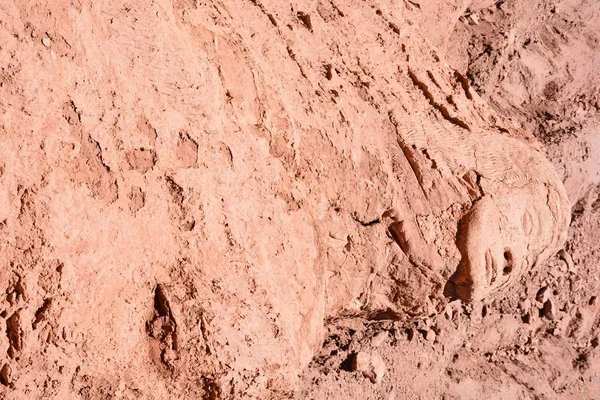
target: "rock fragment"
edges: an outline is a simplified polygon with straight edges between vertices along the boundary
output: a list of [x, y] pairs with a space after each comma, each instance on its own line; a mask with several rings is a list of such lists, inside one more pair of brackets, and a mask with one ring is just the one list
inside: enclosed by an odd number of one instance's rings
[[472, 14], [468, 16], [469, 24], [472, 25], [479, 25], [479, 20], [476, 14]]
[[43, 37], [41, 41], [44, 46], [48, 48], [49, 47], [52, 45], [52, 41], [49, 37], [45, 36], [46, 37]]
[[460, 300], [457, 300], [450, 302], [446, 305], [444, 313], [446, 318], [449, 320], [451, 320], [457, 315], [460, 313], [460, 309], [461, 305]]
[[445, 316], [448, 320], [452, 320], [454, 313], [451, 307], [446, 306], [445, 311]]
[[436, 337], [436, 333], [431, 329], [427, 330], [426, 330], [424, 334], [424, 338], [429, 342], [433, 343], [435, 341]]
[[549, 299], [550, 293], [548, 286], [543, 286], [545, 287], [540, 288], [537, 293], [536, 296], [536, 300], [541, 303], [545, 303]]
[[368, 377], [373, 383], [380, 384], [384, 377], [387, 370], [385, 363], [382, 357], [376, 352], [374, 352], [371, 357], [371, 373]]
[[388, 340], [389, 336], [387, 332], [380, 332], [372, 338], [371, 343], [372, 347], [378, 347], [384, 343]]
[[560, 259], [566, 263], [568, 271], [573, 273], [577, 271], [577, 269], [574, 264], [571, 255], [568, 253], [563, 249], [561, 249], [558, 253], [558, 255], [559, 259]]
[[362, 351], [355, 354], [351, 367], [353, 371], [360, 372], [373, 383], [380, 385], [387, 370], [385, 362], [378, 352], [370, 353]]
[[528, 298], [524, 300], [519, 304], [520, 310], [521, 308], [522, 313], [526, 313], [531, 307], [532, 305], [531, 300], [529, 300]]
[[369, 353], [361, 351], [361, 352], [356, 353], [351, 366], [353, 371], [364, 372], [368, 371], [370, 363], [370, 357]]

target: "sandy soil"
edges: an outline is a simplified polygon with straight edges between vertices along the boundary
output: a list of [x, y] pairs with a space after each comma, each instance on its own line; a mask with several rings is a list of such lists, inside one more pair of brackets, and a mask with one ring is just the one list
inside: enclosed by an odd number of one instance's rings
[[[600, 399], [600, 284], [598, 275], [600, 230], [600, 3], [589, 1], [352, 1], [133, 1], [9, 2], [0, 3], [0, 291], [0, 395], [7, 399], [355, 398], [360, 399]], [[477, 245], [499, 248], [503, 269], [494, 264], [493, 279], [484, 281], [471, 257]], [[514, 220], [527, 234], [513, 233]], [[486, 209], [491, 198], [498, 213]]]

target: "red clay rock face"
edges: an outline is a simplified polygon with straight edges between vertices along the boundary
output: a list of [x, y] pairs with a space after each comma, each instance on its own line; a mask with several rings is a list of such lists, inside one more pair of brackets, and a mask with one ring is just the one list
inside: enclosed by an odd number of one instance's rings
[[[434, 347], [442, 342], [437, 317], [462, 318], [456, 298], [473, 308], [521, 289], [521, 280], [538, 270], [565, 244], [571, 209], [565, 188], [533, 137], [516, 128], [474, 91], [464, 74], [445, 64], [444, 46], [468, 4], [370, 4], [345, 1], [292, 4], [277, 2], [135, 2], [126, 4], [97, 1], [74, 5], [10, 2], [1, 6], [0, 105], [1, 110], [0, 185], [0, 287], [7, 295], [0, 300], [0, 392], [8, 398], [280, 398], [298, 395], [306, 368], [331, 342], [334, 321], [382, 321], [418, 324], [410, 331]], [[395, 375], [383, 350], [355, 350], [368, 357], [365, 367], [352, 367], [379, 388]], [[564, 310], [548, 298], [541, 309], [546, 317], [558, 323]], [[381, 347], [397, 343], [400, 336], [393, 334]]]

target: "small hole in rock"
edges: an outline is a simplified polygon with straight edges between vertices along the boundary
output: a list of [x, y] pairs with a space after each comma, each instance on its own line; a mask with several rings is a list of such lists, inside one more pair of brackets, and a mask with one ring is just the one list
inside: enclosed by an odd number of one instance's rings
[[344, 371], [350, 372], [353, 370], [352, 366], [353, 362], [356, 357], [356, 355], [355, 354], [351, 354], [350, 356], [343, 361], [340, 365], [340, 369]]
[[507, 263], [503, 269], [503, 274], [506, 275], [510, 274], [512, 271], [512, 264], [513, 256], [509, 249], [505, 249], [504, 253], [503, 255], [506, 262]]

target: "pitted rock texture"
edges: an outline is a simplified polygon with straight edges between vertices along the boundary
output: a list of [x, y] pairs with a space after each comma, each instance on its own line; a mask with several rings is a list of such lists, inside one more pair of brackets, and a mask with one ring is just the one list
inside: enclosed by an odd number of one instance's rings
[[[0, 6], [0, 109], [3, 115], [0, 127], [0, 247], [0, 286], [6, 294], [0, 305], [0, 393], [8, 398], [281, 398], [299, 395], [306, 372], [331, 341], [331, 328], [340, 321], [386, 321], [391, 324], [429, 321], [418, 329], [431, 344], [440, 343], [440, 329], [430, 323], [462, 300], [467, 308], [502, 299], [523, 288], [523, 280], [542, 269], [566, 241], [571, 211], [566, 189], [536, 139], [479, 96], [466, 74], [445, 61], [448, 41], [471, 2], [399, 2], [151, 1], [124, 2], [100, 1], [65, 3], [8, 1]], [[392, 376], [378, 352], [371, 380], [381, 386]]]

